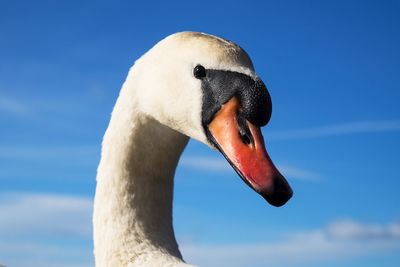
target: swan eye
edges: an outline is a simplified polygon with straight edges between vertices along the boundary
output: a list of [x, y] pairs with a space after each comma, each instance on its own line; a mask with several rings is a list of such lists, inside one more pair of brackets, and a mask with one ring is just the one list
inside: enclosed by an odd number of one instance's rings
[[202, 65], [198, 65], [194, 68], [193, 72], [194, 76], [198, 79], [204, 78], [206, 75], [206, 70]]

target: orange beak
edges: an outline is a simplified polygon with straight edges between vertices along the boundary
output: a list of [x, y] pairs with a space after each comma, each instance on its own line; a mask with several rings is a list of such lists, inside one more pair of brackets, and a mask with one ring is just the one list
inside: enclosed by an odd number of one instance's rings
[[278, 207], [283, 205], [292, 197], [293, 193], [288, 183], [276, 168], [268, 155], [264, 144], [264, 140], [260, 128], [255, 126], [240, 116], [240, 104], [237, 98], [235, 96], [226, 103], [221, 108], [208, 126], [209, 133], [211, 134], [211, 139], [215, 145], [225, 157], [236, 171], [246, 183], [268, 201], [270, 204]]

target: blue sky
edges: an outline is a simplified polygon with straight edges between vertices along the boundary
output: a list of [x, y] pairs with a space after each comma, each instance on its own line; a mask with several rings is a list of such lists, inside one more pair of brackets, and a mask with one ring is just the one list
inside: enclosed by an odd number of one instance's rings
[[189, 262], [205, 266], [272, 266], [276, 267], [319, 266], [375, 266], [394, 267], [400, 264], [400, 178], [398, 173], [400, 141], [400, 30], [400, 2], [394, 1], [203, 1], [172, 1], [137, 3], [130, 1], [0, 1], [0, 178], [0, 264], [17, 267], [32, 266], [93, 266], [91, 226], [92, 201], [101, 139], [107, 125], [112, 108], [128, 70], [135, 60], [162, 38], [177, 31], [190, 30], [206, 32], [224, 37], [240, 44], [250, 55], [257, 71], [268, 86], [273, 102], [272, 121], [263, 131], [269, 153], [292, 185], [295, 195], [287, 205], [279, 209], [271, 207], [244, 184], [219, 154], [192, 140], [183, 155], [176, 175], [174, 209], [175, 230], [184, 256]]

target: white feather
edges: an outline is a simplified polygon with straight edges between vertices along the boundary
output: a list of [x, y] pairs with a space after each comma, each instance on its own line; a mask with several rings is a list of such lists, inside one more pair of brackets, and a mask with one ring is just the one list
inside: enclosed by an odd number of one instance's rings
[[221, 38], [201, 33], [189, 32], [182, 32], [170, 36], [161, 41], [139, 59], [130, 70], [114, 108], [108, 128], [103, 139], [101, 160], [98, 169], [93, 221], [94, 227], [94, 252], [97, 267], [122, 267], [145, 266], [186, 267], [190, 266], [183, 261], [175, 239], [172, 222], [173, 177], [177, 163], [189, 137], [194, 138], [210, 146], [208, 142], [201, 124], [202, 93], [200, 81], [193, 76], [193, 69], [198, 63], [207, 68], [230, 70], [245, 73], [255, 77], [253, 66], [247, 54], [238, 46]]

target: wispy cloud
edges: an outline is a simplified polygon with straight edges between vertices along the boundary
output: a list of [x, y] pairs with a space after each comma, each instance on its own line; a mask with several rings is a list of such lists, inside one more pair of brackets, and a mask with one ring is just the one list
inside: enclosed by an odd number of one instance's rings
[[341, 220], [332, 223], [326, 228], [326, 232], [327, 236], [339, 240], [381, 240], [400, 239], [400, 222], [390, 224], [386, 225], [372, 224], [364, 224], [350, 220]]
[[[234, 172], [232, 168], [228, 162], [222, 157], [210, 156], [186, 156], [186, 155], [181, 158], [180, 163], [185, 167], [205, 171], [233, 173]], [[294, 179], [307, 180], [317, 180], [321, 178], [320, 174], [310, 171], [301, 169], [296, 167], [285, 164], [277, 164], [277, 168], [281, 171], [284, 176]]]
[[47, 145], [35, 146], [20, 146], [0, 145], [0, 158], [11, 159], [41, 161], [53, 161], [56, 159], [63, 160], [67, 158], [82, 158], [86, 157], [95, 158], [99, 157], [100, 153], [100, 145], [96, 146], [83, 145], [67, 146], [51, 146]]
[[[80, 267], [92, 265], [91, 242], [92, 233], [91, 228], [92, 200], [88, 198], [72, 196], [64, 196], [48, 194], [14, 194], [0, 195], [0, 255], [1, 262], [10, 266], [69, 266]], [[264, 243], [230, 244], [200, 244], [192, 243], [181, 244], [183, 255], [188, 262], [204, 266], [234, 267], [239, 266], [283, 266], [287, 267], [303, 266], [310, 263], [324, 263], [380, 254], [400, 251], [400, 222], [394, 222], [386, 224], [368, 224], [348, 219], [334, 221], [326, 226], [312, 230], [283, 233], [277, 240]], [[81, 240], [79, 245], [70, 242], [71, 238]], [[58, 240], [49, 243], [45, 240]]]
[[0, 196], [0, 236], [5, 237], [13, 237], [17, 236], [32, 237], [41, 237], [45, 236], [50, 237], [71, 236], [87, 238], [91, 236], [91, 222], [92, 200], [82, 197], [45, 194], [4, 194]]
[[30, 127], [30, 135], [37, 130], [43, 131], [45, 129], [57, 132], [61, 134], [70, 133], [68, 134], [93, 135], [92, 131], [95, 124], [87, 124], [86, 121], [95, 121], [104, 116], [109, 117], [109, 111], [104, 114], [104, 103], [100, 103], [100, 99], [94, 95], [100, 93], [98, 89], [95, 93], [90, 92], [77, 95], [66, 95], [54, 97], [50, 97], [46, 95], [30, 97], [24, 96], [21, 97], [0, 91], [0, 116], [5, 118], [12, 119], [11, 129], [17, 125], [24, 125], [29, 123]]
[[25, 242], [12, 241], [4, 242], [0, 241], [0, 260], [3, 265], [0, 264], [0, 267], [30, 267], [34, 266], [47, 267], [93, 267], [94, 265], [92, 252], [90, 246], [84, 247], [74, 244], [71, 245], [66, 242], [54, 243], [47, 243], [45, 242], [41, 243], [37, 241], [36, 242], [25, 240]]
[[88, 198], [75, 196], [47, 194], [9, 193], [0, 195], [0, 262], [8, 266], [15, 266], [22, 267], [37, 266], [48, 267], [52, 266], [69, 267], [86, 267], [93, 266], [93, 256], [91, 251], [92, 229], [91, 223], [92, 205], [92, 200]]
[[229, 164], [225, 159], [221, 157], [209, 156], [183, 156], [180, 161], [180, 162], [183, 166], [195, 169], [207, 171], [232, 172], [232, 168]]
[[25, 115], [29, 113], [30, 109], [30, 108], [27, 104], [23, 102], [5, 95], [4, 94], [0, 92], [0, 111], [3, 112], [10, 114], [17, 115]]
[[358, 223], [350, 220], [333, 222], [333, 223], [324, 228], [310, 231], [300, 232], [289, 234], [286, 238], [276, 242], [252, 244], [224, 245], [204, 245], [188, 244], [181, 246], [183, 254], [188, 261], [202, 266], [228, 266], [232, 267], [241, 266], [252, 266], [256, 267], [260, 266], [304, 266], [311, 263], [319, 263], [321, 264], [334, 261], [339, 261], [369, 255], [375, 255], [392, 251], [400, 251], [400, 236], [398, 231], [400, 223], [394, 223], [386, 225], [373, 225]]
[[303, 139], [318, 138], [332, 136], [351, 134], [371, 133], [382, 132], [395, 132], [400, 131], [400, 120], [393, 120], [391, 121], [366, 121], [337, 124], [322, 126], [315, 127], [302, 129], [286, 130], [278, 131], [272, 131], [268, 133], [268, 140], [282, 140]]
[[304, 180], [311, 181], [316, 181], [321, 179], [322, 175], [318, 173], [311, 171], [302, 169], [292, 166], [284, 164], [279, 164], [278, 162], [277, 167], [285, 177], [292, 179]]

